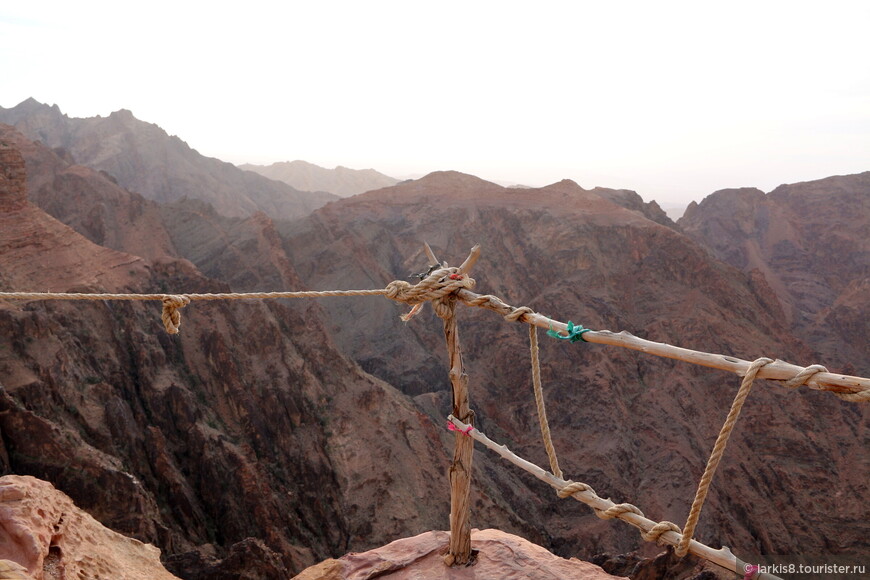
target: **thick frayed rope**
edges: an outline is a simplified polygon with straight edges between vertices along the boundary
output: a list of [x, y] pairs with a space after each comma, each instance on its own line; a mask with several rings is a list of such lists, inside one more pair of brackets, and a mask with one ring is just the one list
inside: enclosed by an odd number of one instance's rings
[[687, 554], [689, 544], [699, 519], [701, 511], [714, 475], [723, 455], [729, 438], [741, 411], [742, 407], [752, 388], [756, 376], [762, 367], [773, 362], [772, 359], [762, 357], [752, 362], [746, 373], [715, 443], [711, 454], [699, 483], [698, 488], [683, 530], [682, 538], [674, 553], [681, 557]]

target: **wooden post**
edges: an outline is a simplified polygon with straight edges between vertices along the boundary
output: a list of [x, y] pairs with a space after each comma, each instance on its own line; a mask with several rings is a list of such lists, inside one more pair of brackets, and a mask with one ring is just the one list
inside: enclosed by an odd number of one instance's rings
[[[470, 534], [470, 489], [474, 438], [458, 431], [455, 435], [455, 446], [453, 460], [449, 470], [449, 477], [451, 488], [450, 539], [445, 562], [448, 566], [457, 565], [467, 565], [473, 563]], [[455, 312], [456, 300], [451, 297], [448, 304], [451, 314], [443, 319], [445, 337], [448, 349], [450, 369], [449, 373], [452, 389], [453, 416], [460, 418], [466, 423], [473, 424], [473, 414], [470, 408], [468, 390], [468, 378], [464, 371]]]
[[[475, 557], [471, 548], [470, 503], [471, 479], [474, 441], [467, 433], [455, 433], [454, 457], [449, 472], [451, 491], [450, 536], [447, 553], [443, 559], [447, 566], [466, 566], [474, 563]], [[452, 415], [471, 425], [474, 425], [474, 414], [470, 408], [468, 388], [468, 378], [464, 371], [457, 324], [455, 314], [457, 299], [455, 295], [449, 295], [433, 303], [436, 313], [443, 321], [445, 338], [449, 359], [449, 375], [452, 393]], [[466, 259], [451, 276], [467, 276], [479, 257], [480, 251], [479, 245], [475, 245]], [[435, 256], [428, 244], [424, 244], [426, 254], [429, 259], [430, 273], [435, 267], [447, 268], [447, 262], [441, 263]]]

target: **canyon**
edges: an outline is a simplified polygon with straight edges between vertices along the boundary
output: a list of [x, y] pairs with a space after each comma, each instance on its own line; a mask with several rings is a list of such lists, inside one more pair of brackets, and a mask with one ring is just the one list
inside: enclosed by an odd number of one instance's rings
[[[53, 134], [42, 107], [0, 129], [4, 175], [0, 197], [0, 289], [12, 290], [198, 292], [379, 288], [427, 269], [423, 241], [454, 266], [479, 242], [483, 253], [472, 272], [477, 291], [594, 329], [625, 330], [647, 339], [753, 360], [761, 355], [863, 376], [870, 374], [867, 231], [870, 190], [866, 173], [786, 186], [775, 191], [735, 190], [714, 193], [676, 222], [632, 191], [584, 188], [568, 180], [542, 188], [510, 189], [450, 170], [288, 213], [267, 205], [228, 205], [208, 199], [161, 198], [143, 184], [166, 168], [150, 153], [119, 147], [112, 166], [82, 154], [100, 138]], [[184, 309], [181, 334], [169, 337], [159, 325], [159, 306], [136, 302], [0, 302], [0, 468], [49, 481], [109, 528], [160, 548], [168, 571], [182, 578], [207, 578], [250, 569], [263, 578], [282, 578], [321, 561], [448, 526], [447, 471], [453, 436], [443, 428], [450, 394], [442, 326], [429, 307], [406, 324], [398, 318], [407, 308], [379, 297], [195, 303]], [[566, 476], [591, 484], [601, 496], [636, 504], [652, 518], [682, 523], [716, 435], [740, 381], [735, 375], [612, 347], [550, 340], [540, 333], [542, 368], [551, 428]], [[823, 393], [762, 383], [752, 392], [713, 486], [695, 537], [714, 546], [728, 545], [745, 560], [755, 554], [812, 553], [867, 557], [868, 493], [868, 411]], [[518, 535], [561, 556], [613, 563], [631, 552], [642, 560], [659, 553], [623, 524], [604, 521], [481, 449], [473, 466], [472, 525]], [[526, 458], [546, 466], [531, 393], [526, 331], [483, 310], [459, 307], [459, 325], [478, 428]], [[129, 164], [145, 176], [121, 178], [112, 169]], [[673, 578], [702, 574], [690, 567]], [[154, 131], [131, 123], [132, 134]]]

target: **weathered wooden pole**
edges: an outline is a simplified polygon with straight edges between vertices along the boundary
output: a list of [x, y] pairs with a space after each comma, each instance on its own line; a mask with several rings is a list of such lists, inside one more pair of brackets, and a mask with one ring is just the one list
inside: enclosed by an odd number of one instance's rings
[[[450, 538], [448, 550], [445, 560], [446, 565], [467, 565], [472, 563], [472, 556], [470, 532], [470, 502], [471, 476], [474, 440], [465, 433], [457, 432], [455, 436], [455, 444], [453, 460], [449, 470], [449, 477], [451, 489]], [[452, 412], [455, 417], [463, 417], [463, 422], [473, 425], [473, 413], [470, 408], [468, 388], [468, 378], [464, 371], [455, 312], [456, 300], [450, 297], [447, 302], [449, 315], [443, 319], [445, 336], [449, 357], [449, 374], [452, 390]]]
[[[449, 478], [451, 489], [450, 534], [448, 551], [444, 559], [445, 564], [449, 566], [469, 565], [474, 563], [474, 556], [471, 548], [470, 501], [471, 481], [474, 440], [465, 433], [457, 432], [455, 436], [455, 443], [453, 459], [449, 471]], [[455, 294], [450, 294], [432, 303], [436, 313], [443, 321], [444, 331], [449, 360], [449, 375], [452, 393], [452, 415], [471, 425], [474, 423], [474, 414], [470, 408], [468, 386], [468, 378], [464, 370], [455, 311], [457, 300]], [[475, 246], [468, 257], [458, 269], [451, 269], [454, 273], [448, 275], [454, 280], [466, 277], [478, 258], [480, 251], [479, 246]], [[430, 271], [438, 266], [447, 270], [447, 264], [439, 262], [429, 246], [425, 243], [425, 250], [430, 262]]]

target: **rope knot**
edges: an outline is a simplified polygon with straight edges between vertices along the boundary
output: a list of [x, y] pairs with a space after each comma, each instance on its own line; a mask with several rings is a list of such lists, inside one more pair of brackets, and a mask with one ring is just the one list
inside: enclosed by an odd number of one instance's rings
[[796, 388], [806, 384], [816, 374], [820, 372], [828, 372], [827, 368], [818, 364], [814, 364], [803, 369], [792, 378], [784, 382], [784, 386], [791, 388]]
[[401, 317], [405, 322], [418, 313], [423, 303], [428, 301], [432, 302], [437, 314], [443, 318], [449, 315], [449, 310], [446, 306], [446, 298], [460, 289], [470, 289], [474, 287], [476, 281], [456, 267], [442, 267], [434, 270], [417, 284], [413, 286], [405, 281], [397, 280], [389, 283], [386, 288], [386, 297], [395, 301], [404, 303], [412, 306], [412, 310]]
[[[682, 530], [675, 523], [668, 521], [663, 521], [656, 524], [647, 532], [642, 532], [641, 535], [644, 540], [659, 544], [663, 534], [667, 532], [672, 531], [678, 534], [682, 534]], [[686, 554], [687, 550], [681, 554], [679, 548], [677, 550], [677, 555], [681, 557]]]
[[580, 482], [569, 481], [567, 485], [556, 492], [559, 498], [566, 498], [572, 496], [576, 493], [588, 491], [597, 496], [595, 490], [587, 484]]
[[179, 310], [190, 303], [189, 297], [182, 295], [165, 295], [162, 299], [163, 306], [161, 318], [168, 334], [178, 334], [181, 321]]
[[622, 503], [620, 504], [616, 504], [605, 510], [601, 510], [595, 509], [595, 514], [598, 518], [606, 520], [616, 518], [625, 513], [632, 513], [642, 517], [645, 515], [638, 507], [628, 503]]
[[508, 321], [515, 322], [524, 318], [526, 314], [534, 314], [534, 309], [533, 311], [530, 307], [523, 306], [514, 308], [509, 313], [504, 315], [504, 318]]

